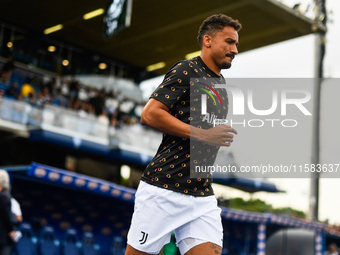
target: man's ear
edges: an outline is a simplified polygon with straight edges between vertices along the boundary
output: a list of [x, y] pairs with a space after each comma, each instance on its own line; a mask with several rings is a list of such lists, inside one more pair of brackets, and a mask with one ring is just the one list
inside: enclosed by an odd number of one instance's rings
[[211, 46], [211, 38], [212, 40], [211, 36], [206, 34], [206, 35], [203, 36], [202, 41], [202, 46], [203, 44], [206, 48], [210, 48]]

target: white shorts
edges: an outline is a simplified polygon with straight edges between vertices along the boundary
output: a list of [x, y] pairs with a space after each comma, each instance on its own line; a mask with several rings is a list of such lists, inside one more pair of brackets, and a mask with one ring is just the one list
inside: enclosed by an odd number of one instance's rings
[[[175, 235], [178, 247], [179, 247], [181, 254], [185, 254], [188, 250], [197, 245], [206, 242], [211, 242], [222, 247], [223, 237], [223, 231], [220, 213], [221, 209], [217, 205], [216, 196], [197, 197], [172, 191], [154, 186], [141, 181], [136, 193], [134, 211], [130, 228], [127, 239], [128, 244], [137, 250], [151, 254], [158, 254], [164, 245], [170, 242], [171, 232], [175, 230]], [[182, 241], [186, 239], [187, 243]]]

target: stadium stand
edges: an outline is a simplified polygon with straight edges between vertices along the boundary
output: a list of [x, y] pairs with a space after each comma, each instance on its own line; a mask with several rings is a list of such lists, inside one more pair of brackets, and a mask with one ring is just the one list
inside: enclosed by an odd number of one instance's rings
[[37, 243], [38, 239], [35, 235], [32, 228], [31, 224], [28, 222], [22, 222], [19, 227], [18, 230], [22, 233], [22, 237], [21, 237], [16, 245], [16, 251], [18, 255], [37, 255]]
[[[38, 236], [38, 251], [42, 254], [49, 249], [50, 254], [63, 255], [66, 247], [70, 247], [69, 252], [79, 253], [108, 255], [117, 254], [124, 254], [127, 233], [132, 215], [135, 190], [124, 187], [110, 182], [84, 175], [67, 171], [33, 162], [30, 166], [4, 168], [10, 173], [12, 184], [12, 194], [21, 203], [24, 219], [32, 225], [32, 232], [29, 236]], [[221, 207], [224, 230], [224, 246], [228, 249], [221, 254], [256, 254], [267, 236], [282, 228], [297, 228], [314, 230], [320, 235], [325, 244], [330, 237], [337, 237], [324, 235], [327, 226], [321, 223], [313, 222], [267, 213], [259, 213], [237, 210]], [[28, 246], [32, 248], [31, 242], [25, 241]]]
[[[21, 205], [24, 217], [32, 226], [30, 235], [38, 237], [38, 248], [39, 254], [55, 254], [59, 255], [78, 254], [111, 254], [112, 247], [118, 247], [117, 242], [113, 245], [115, 238], [120, 237], [120, 247], [125, 246], [127, 233], [133, 210], [134, 190], [91, 177], [38, 164], [33, 164], [29, 167], [24, 168], [20, 171], [11, 171], [12, 187], [12, 193]], [[26, 241], [19, 245], [24, 246], [30, 242]]]

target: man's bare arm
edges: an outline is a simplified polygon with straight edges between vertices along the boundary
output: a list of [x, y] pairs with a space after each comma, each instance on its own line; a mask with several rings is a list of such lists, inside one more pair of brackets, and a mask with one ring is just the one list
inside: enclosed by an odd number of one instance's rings
[[162, 132], [168, 134], [175, 136], [193, 139], [208, 143], [213, 145], [224, 146], [230, 146], [230, 144], [233, 140], [233, 135], [229, 133], [237, 134], [236, 130], [228, 126], [220, 125], [207, 130], [194, 127], [179, 120], [173, 116], [169, 112], [169, 108], [165, 105], [159, 101], [154, 99], [150, 99], [144, 108], [142, 113], [141, 120], [141, 124], [146, 125]]

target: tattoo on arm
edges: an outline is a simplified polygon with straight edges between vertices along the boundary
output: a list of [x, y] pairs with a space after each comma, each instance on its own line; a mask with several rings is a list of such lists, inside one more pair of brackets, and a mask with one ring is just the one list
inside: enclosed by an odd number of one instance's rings
[[215, 244], [210, 244], [210, 246], [213, 250], [214, 249], [215, 254], [222, 254], [222, 248], [219, 246]]

